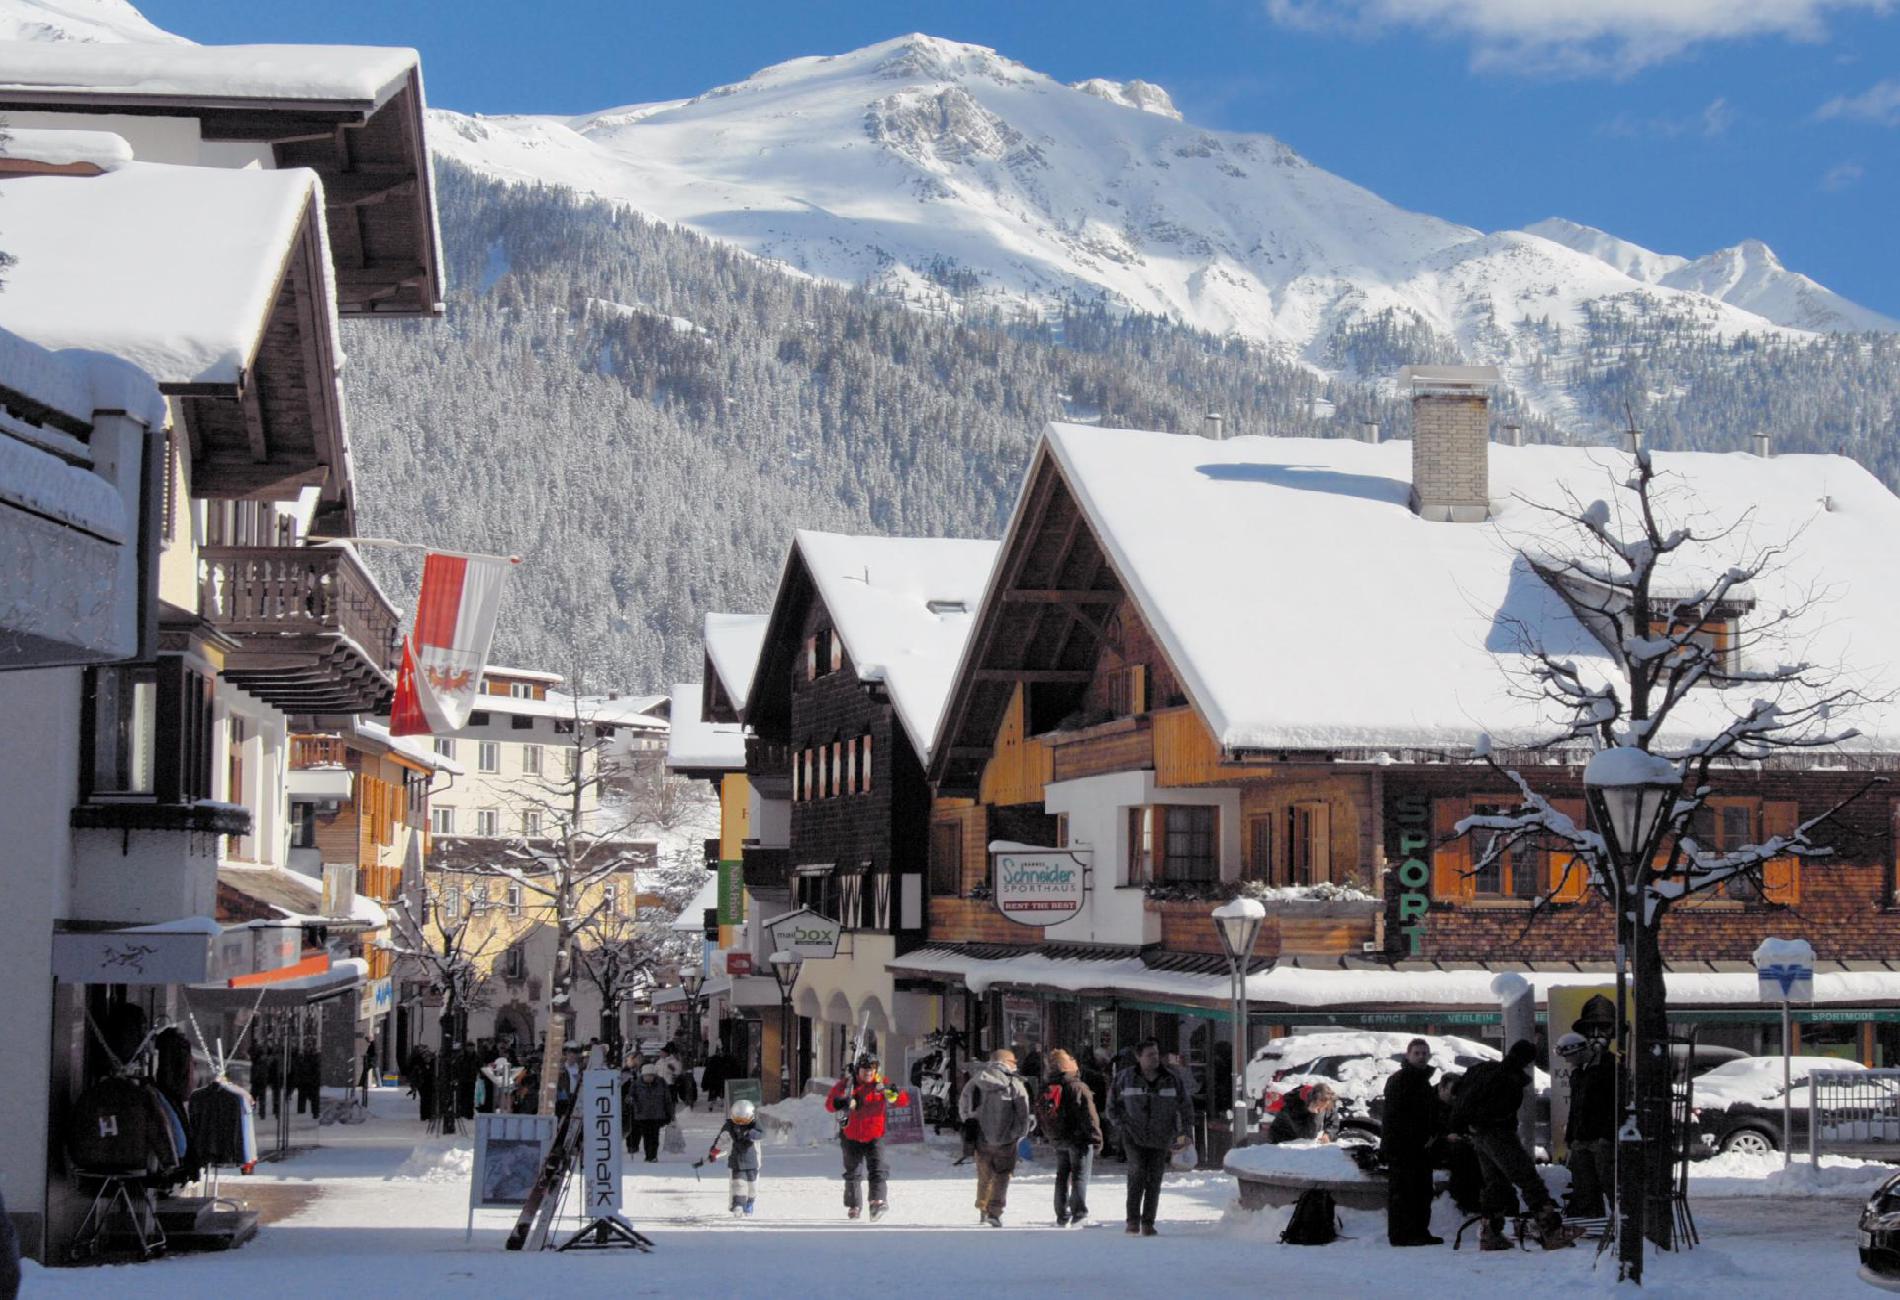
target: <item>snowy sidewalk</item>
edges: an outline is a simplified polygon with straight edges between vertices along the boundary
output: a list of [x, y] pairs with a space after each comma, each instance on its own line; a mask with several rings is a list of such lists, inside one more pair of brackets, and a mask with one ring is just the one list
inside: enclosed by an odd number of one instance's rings
[[[1120, 1294], [1161, 1284], [1171, 1294], [1317, 1294], [1329, 1297], [1461, 1297], [1508, 1291], [1518, 1300], [1610, 1290], [1614, 1267], [1588, 1249], [1479, 1255], [1471, 1248], [1397, 1251], [1385, 1246], [1382, 1215], [1346, 1213], [1346, 1240], [1321, 1248], [1283, 1247], [1276, 1240], [1286, 1211], [1247, 1215], [1231, 1210], [1233, 1182], [1219, 1173], [1168, 1176], [1156, 1239], [1129, 1238], [1121, 1232], [1122, 1165], [1100, 1165], [1089, 1199], [1101, 1228], [1061, 1231], [1053, 1228], [1053, 1176], [1046, 1162], [1025, 1165], [1012, 1184], [1002, 1231], [976, 1224], [973, 1171], [952, 1166], [953, 1148], [892, 1149], [891, 1214], [879, 1224], [844, 1219], [838, 1148], [767, 1145], [756, 1219], [729, 1218], [725, 1168], [708, 1164], [697, 1179], [689, 1164], [704, 1154], [720, 1118], [701, 1109], [686, 1119], [687, 1153], [626, 1166], [627, 1215], [658, 1243], [655, 1253], [517, 1254], [502, 1250], [512, 1213], [478, 1211], [473, 1241], [463, 1241], [470, 1158], [465, 1142], [452, 1146], [423, 1134], [410, 1101], [390, 1089], [376, 1095], [371, 1123], [323, 1132], [324, 1148], [224, 1184], [228, 1194], [241, 1198], [248, 1183], [291, 1184], [318, 1190], [315, 1200], [241, 1250], [110, 1269], [30, 1271], [26, 1295], [38, 1297], [262, 1295], [324, 1298], [353, 1295], [458, 1296], [498, 1286], [505, 1295], [577, 1288], [693, 1296], [805, 1296], [845, 1286], [871, 1294], [960, 1297], [1001, 1286], [1023, 1294]], [[1653, 1261], [1648, 1296], [1851, 1296], [1864, 1290], [1855, 1277], [1854, 1222], [1860, 1201], [1838, 1194], [1830, 1199], [1700, 1199], [1694, 1206], [1706, 1245], [1686, 1255]], [[1437, 1228], [1448, 1237], [1456, 1217], [1441, 1203]]]

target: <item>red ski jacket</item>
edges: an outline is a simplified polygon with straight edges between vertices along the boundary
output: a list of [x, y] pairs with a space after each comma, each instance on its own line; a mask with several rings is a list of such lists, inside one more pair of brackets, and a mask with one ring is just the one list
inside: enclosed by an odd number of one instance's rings
[[835, 1112], [849, 1108], [849, 1117], [843, 1128], [843, 1136], [854, 1141], [869, 1142], [881, 1138], [885, 1134], [887, 1105], [907, 1106], [909, 1102], [907, 1090], [893, 1089], [881, 1075], [869, 1084], [853, 1084], [851, 1080], [841, 1079], [834, 1084], [826, 1099], [827, 1110]]

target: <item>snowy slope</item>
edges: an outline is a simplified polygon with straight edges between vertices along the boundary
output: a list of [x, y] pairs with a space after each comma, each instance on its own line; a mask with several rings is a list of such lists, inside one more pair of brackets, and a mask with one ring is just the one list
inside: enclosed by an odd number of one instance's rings
[[1655, 252], [1587, 226], [1556, 217], [1525, 227], [1525, 232], [1557, 242], [1597, 258], [1638, 280], [1716, 298], [1784, 326], [1811, 331], [1892, 331], [1900, 328], [1900, 322], [1853, 303], [1799, 273], [1788, 270], [1765, 244], [1753, 239], [1694, 260]]
[[1043, 302], [1068, 294], [1096, 297], [1284, 347], [1324, 370], [1351, 372], [1338, 344], [1344, 331], [1392, 312], [1399, 324], [1423, 323], [1469, 359], [1498, 362], [1522, 385], [1533, 362], [1552, 359], [1548, 337], [1588, 326], [1586, 308], [1679, 318], [1719, 336], [1775, 329], [1900, 329], [1786, 269], [1756, 243], [1689, 263], [1563, 221], [1492, 235], [1399, 208], [1309, 162], [1272, 137], [1203, 130], [1183, 121], [1158, 86], [1095, 80], [1068, 87], [984, 48], [915, 34], [841, 55], [792, 60], [687, 101], [631, 106], [573, 118], [434, 115], [433, 143], [440, 152], [494, 176], [559, 184], [620, 201], [819, 277], [880, 287], [929, 304], [953, 278], [999, 300]]

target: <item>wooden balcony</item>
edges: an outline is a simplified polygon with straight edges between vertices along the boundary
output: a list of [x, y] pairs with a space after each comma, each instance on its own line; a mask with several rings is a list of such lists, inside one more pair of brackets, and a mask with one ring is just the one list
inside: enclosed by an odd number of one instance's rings
[[749, 781], [763, 798], [790, 799], [792, 786], [791, 777], [792, 752], [789, 742], [767, 741], [751, 735], [746, 740], [746, 771]]
[[[1377, 936], [1377, 916], [1384, 905], [1376, 900], [1343, 901], [1291, 900], [1266, 904], [1267, 915], [1255, 947], [1255, 957], [1267, 959], [1296, 956], [1358, 956]], [[1161, 919], [1161, 946], [1168, 951], [1221, 955], [1223, 951], [1210, 914], [1219, 900], [1151, 899], [1145, 899], [1144, 908]]]
[[291, 770], [301, 770], [347, 766], [347, 750], [340, 738], [328, 736], [292, 736], [291, 741]]
[[224, 678], [289, 714], [332, 714], [382, 711], [392, 699], [400, 653], [399, 618], [351, 552], [338, 546], [318, 547], [207, 547], [199, 552], [202, 565], [201, 610], [206, 620], [240, 645], [226, 660]]

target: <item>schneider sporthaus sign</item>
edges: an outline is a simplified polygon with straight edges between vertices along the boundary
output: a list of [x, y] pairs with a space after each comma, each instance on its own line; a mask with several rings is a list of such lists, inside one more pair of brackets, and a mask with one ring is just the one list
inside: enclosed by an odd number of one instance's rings
[[1072, 918], [1081, 910], [1087, 893], [1089, 869], [1079, 854], [1088, 850], [1053, 849], [996, 840], [989, 845], [994, 861], [994, 900], [999, 912], [1008, 920], [1031, 926], [1054, 925]]

